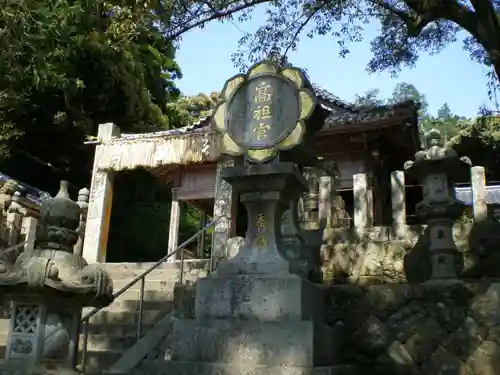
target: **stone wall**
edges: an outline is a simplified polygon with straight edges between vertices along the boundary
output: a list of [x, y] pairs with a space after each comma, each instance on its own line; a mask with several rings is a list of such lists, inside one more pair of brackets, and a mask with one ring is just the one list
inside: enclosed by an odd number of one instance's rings
[[[428, 248], [429, 236], [425, 226], [406, 226], [396, 230], [391, 227], [376, 227], [366, 230], [361, 234], [354, 228], [338, 228], [325, 230], [324, 241], [322, 252], [325, 278], [331, 283], [346, 283], [365, 284], [382, 283], [421, 282], [427, 280], [430, 274], [430, 268]], [[500, 277], [500, 267], [495, 266], [500, 262], [500, 255], [497, 250], [500, 245], [500, 223], [492, 218], [481, 222], [457, 222], [454, 228], [454, 239], [463, 258], [461, 273], [462, 277]]]
[[359, 363], [368, 374], [436, 375], [440, 374], [461, 375], [489, 375], [500, 374], [500, 282], [484, 281], [449, 284], [425, 284], [373, 285], [365, 288], [354, 285], [337, 285], [327, 288], [327, 318], [329, 324], [341, 328], [342, 332], [339, 337], [343, 345], [341, 363]]

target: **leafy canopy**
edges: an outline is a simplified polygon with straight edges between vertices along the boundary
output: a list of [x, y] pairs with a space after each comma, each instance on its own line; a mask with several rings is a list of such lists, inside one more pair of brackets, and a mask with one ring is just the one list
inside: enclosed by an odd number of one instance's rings
[[244, 36], [241, 41], [241, 50], [233, 56], [236, 65], [245, 65], [265, 57], [273, 50], [278, 50], [283, 55], [297, 48], [300, 38], [321, 35], [330, 35], [336, 39], [342, 56], [348, 54], [350, 43], [362, 41], [365, 37], [365, 29], [370, 22], [375, 21], [380, 25], [379, 34], [374, 37], [371, 43], [373, 56], [368, 65], [368, 72], [385, 71], [397, 73], [404, 67], [413, 67], [422, 51], [430, 53], [438, 53], [447, 45], [460, 39], [473, 60], [493, 68], [489, 74], [492, 83], [496, 83], [495, 76], [500, 74], [500, 1], [494, 0], [296, 0], [235, 0], [199, 1], [186, 4], [183, 0], [177, 0], [171, 6], [174, 15], [168, 35], [173, 39], [193, 28], [202, 26], [215, 19], [227, 20], [236, 15], [241, 22], [251, 17], [253, 8], [261, 4], [266, 6], [266, 21], [255, 33]]
[[[164, 36], [170, 19], [157, 3], [149, 0], [98, 1], [82, 0], [49, 0], [44, 2], [32, 0], [4, 0], [0, 9], [0, 47], [2, 54], [0, 61], [0, 156], [6, 169], [13, 163], [17, 178], [29, 180], [35, 164], [65, 174], [65, 178], [75, 181], [88, 180], [89, 162], [93, 149], [84, 150], [82, 145], [87, 135], [96, 135], [98, 123], [114, 122], [124, 131], [146, 131], [180, 125], [169, 118], [175, 118], [175, 109], [166, 104], [179, 95], [172, 81], [181, 74], [174, 58], [175, 47]], [[31, 181], [43, 189], [43, 181]], [[26, 164], [20, 168], [20, 157]]]

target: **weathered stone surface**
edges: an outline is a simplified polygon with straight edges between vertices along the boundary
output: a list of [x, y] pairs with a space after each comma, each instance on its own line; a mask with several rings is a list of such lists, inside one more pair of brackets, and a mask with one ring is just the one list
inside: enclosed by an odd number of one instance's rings
[[433, 351], [435, 351], [444, 335], [444, 331], [434, 318], [430, 317], [423, 324], [419, 325], [410, 338], [405, 342], [405, 346], [414, 359], [416, 363], [421, 363], [431, 355]]
[[473, 302], [471, 306], [472, 315], [479, 323], [484, 325], [488, 327], [492, 327], [500, 324], [500, 283], [492, 283], [489, 287], [485, 294], [476, 297]]
[[355, 334], [354, 339], [358, 344], [361, 348], [368, 352], [375, 352], [375, 353], [383, 351], [387, 346], [390, 340], [389, 332], [387, 328], [380, 320], [375, 317], [371, 316], [360, 328]]
[[442, 345], [450, 352], [454, 354], [463, 361], [466, 361], [481, 343], [481, 339], [476, 337], [472, 337], [466, 333], [463, 329], [459, 328], [454, 332], [450, 334], [443, 340]]
[[220, 320], [207, 321], [179, 320], [174, 323], [173, 337], [175, 344], [172, 349], [172, 359], [178, 361], [203, 362], [238, 363], [244, 365], [256, 365], [277, 366], [281, 365], [311, 367], [331, 365], [338, 360], [332, 350], [331, 340], [334, 336], [331, 328], [308, 321], [289, 321], [263, 322], [247, 320]]
[[456, 356], [448, 352], [442, 348], [440, 348], [431, 355], [429, 359], [425, 362], [421, 368], [420, 375], [471, 375], [470, 368], [462, 361]]
[[454, 283], [435, 283], [423, 285], [374, 285], [364, 288], [351, 285], [339, 285], [329, 288], [327, 302], [329, 317], [335, 317], [337, 323], [342, 321], [347, 329], [342, 346], [346, 348], [343, 361], [350, 363], [360, 363], [371, 372], [373, 366], [381, 366], [379, 370], [372, 370], [377, 374], [410, 374], [417, 373], [421, 375], [447, 374], [454, 375], [500, 375], [500, 366], [498, 362], [500, 342], [500, 325], [496, 325], [499, 307], [496, 305], [498, 285], [485, 280], [480, 282], [458, 284]]
[[471, 356], [468, 360], [467, 363], [470, 367], [474, 375], [497, 375], [500, 370], [500, 347], [495, 343], [491, 341], [484, 341], [476, 350]]
[[217, 276], [203, 278], [198, 281], [196, 292], [196, 318], [201, 319], [254, 319], [270, 321], [280, 319], [310, 319], [323, 316], [323, 299], [322, 290], [316, 285], [296, 275], [279, 276], [275, 277], [269, 276], [237, 275], [221, 277]]

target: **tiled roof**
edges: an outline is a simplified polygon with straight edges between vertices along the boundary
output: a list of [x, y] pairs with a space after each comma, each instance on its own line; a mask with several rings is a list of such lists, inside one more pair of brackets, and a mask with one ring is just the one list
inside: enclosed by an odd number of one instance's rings
[[[342, 100], [336, 96], [318, 86], [313, 83], [313, 87], [322, 107], [331, 113], [325, 121], [325, 126], [330, 127], [340, 124], [351, 124], [376, 121], [392, 117], [399, 111], [407, 111], [419, 108], [411, 101], [405, 102], [389, 106], [381, 106], [370, 108], [362, 107], [354, 105]], [[149, 133], [133, 134], [123, 134], [113, 141], [122, 141], [143, 139], [188, 134], [198, 134], [206, 132], [211, 129], [211, 115], [199, 117], [194, 123], [187, 126], [179, 128], [163, 131]], [[343, 110], [340, 114], [334, 107], [337, 107]]]
[[168, 130], [156, 132], [135, 134], [130, 134], [122, 133], [120, 137], [114, 140], [133, 140], [145, 138], [151, 138], [167, 136], [180, 135], [189, 133], [190, 134], [201, 133], [205, 132], [210, 129], [211, 125], [211, 116], [204, 116], [199, 118], [193, 123], [187, 126]]
[[334, 106], [336, 106], [349, 111], [353, 111], [357, 110], [355, 105], [342, 100], [328, 91], [315, 84], [311, 85], [313, 86], [316, 96], [321, 100], [325, 102]]
[[394, 105], [386, 105], [369, 108], [363, 107], [355, 107], [349, 112], [340, 114], [334, 113], [330, 114], [325, 121], [325, 125], [329, 127], [335, 126], [337, 124], [355, 124], [379, 121], [390, 118], [403, 113], [413, 114], [414, 111], [418, 110], [418, 105], [411, 101], [405, 101], [407, 102], [398, 103]]

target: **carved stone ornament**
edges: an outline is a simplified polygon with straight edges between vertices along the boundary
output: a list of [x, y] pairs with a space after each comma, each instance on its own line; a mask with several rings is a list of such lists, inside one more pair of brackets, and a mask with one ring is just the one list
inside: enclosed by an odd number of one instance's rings
[[223, 152], [230, 155], [244, 155], [252, 161], [259, 163], [267, 161], [275, 157], [279, 151], [288, 150], [300, 144], [306, 131], [305, 120], [311, 116], [315, 107], [315, 97], [311, 89], [312, 87], [304, 74], [300, 69], [290, 67], [282, 68], [272, 61], [264, 61], [252, 66], [245, 75], [240, 74], [229, 79], [224, 85], [221, 95], [221, 102], [214, 111], [214, 121], [215, 129], [223, 135]]
[[37, 233], [42, 237], [37, 239], [37, 247], [33, 252], [21, 254], [14, 263], [0, 257], [0, 292], [10, 292], [26, 290], [52, 293], [57, 292], [63, 293], [68, 297], [77, 297], [83, 305], [92, 306], [105, 306], [112, 302], [112, 281], [108, 274], [100, 267], [94, 264], [88, 265], [84, 258], [72, 252], [78, 237], [77, 229], [79, 225], [81, 208], [69, 198], [67, 182], [62, 180], [59, 193], [53, 198], [44, 201], [41, 206], [41, 230]]
[[462, 256], [458, 251], [453, 239], [453, 226], [455, 221], [462, 213], [465, 208], [464, 204], [456, 199], [454, 184], [461, 175], [467, 175], [472, 164], [468, 158], [459, 158], [454, 150], [445, 146], [439, 130], [432, 129], [426, 136], [427, 149], [415, 153], [415, 161], [409, 161], [405, 163], [405, 169], [410, 173], [415, 173], [423, 186], [423, 200], [416, 205], [416, 213], [428, 224], [429, 240], [429, 250], [432, 270], [431, 279], [455, 279], [463, 267], [463, 261]]

